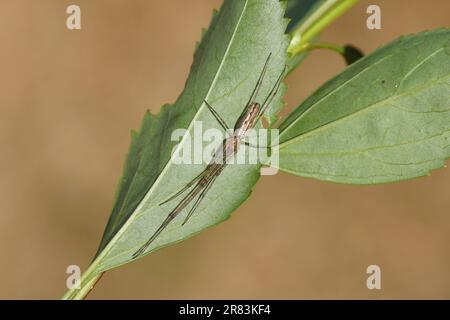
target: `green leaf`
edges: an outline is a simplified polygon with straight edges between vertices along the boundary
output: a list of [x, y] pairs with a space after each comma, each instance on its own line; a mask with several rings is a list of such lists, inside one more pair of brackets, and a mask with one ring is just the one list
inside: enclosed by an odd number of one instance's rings
[[[196, 51], [193, 64], [184, 90], [174, 105], [165, 105], [157, 116], [146, 113], [140, 131], [132, 134], [132, 141], [117, 193], [115, 204], [94, 262], [89, 273], [92, 275], [131, 261], [133, 253], [141, 247], [155, 231], [180, 199], [176, 199], [162, 206], [158, 205], [184, 186], [204, 169], [205, 164], [189, 165], [174, 164], [170, 159], [174, 147], [180, 141], [172, 141], [171, 136], [175, 129], [186, 128], [193, 137], [195, 121], [202, 121], [203, 130], [220, 127], [203, 102], [204, 98], [211, 103], [229, 125], [233, 125], [242, 111], [255, 85], [270, 51], [272, 56], [258, 99], [263, 100], [273, 86], [285, 63], [288, 38], [284, 33], [288, 21], [284, 17], [285, 3], [276, 1], [245, 0], [226, 0], [219, 12], [214, 14], [213, 20]], [[180, 226], [187, 212], [180, 214], [151, 245], [147, 253], [182, 240], [224, 220], [248, 197], [259, 176], [259, 165], [229, 165], [217, 180], [187, 225]], [[276, 115], [282, 106], [283, 87], [268, 113], [270, 122], [276, 121]], [[179, 148], [191, 142], [185, 134]]]
[[429, 171], [443, 166], [445, 159], [450, 158], [450, 29], [428, 32], [401, 38], [355, 63], [319, 89], [294, 111], [280, 126], [279, 169], [301, 176], [342, 183], [367, 184], [391, 182], [426, 175]]

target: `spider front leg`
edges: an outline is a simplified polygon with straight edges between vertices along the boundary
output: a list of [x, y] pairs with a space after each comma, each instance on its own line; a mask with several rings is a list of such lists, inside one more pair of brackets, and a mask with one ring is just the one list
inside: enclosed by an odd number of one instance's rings
[[230, 128], [213, 107], [205, 100], [204, 101], [209, 110], [215, 118], [225, 131], [227, 133], [229, 133]]

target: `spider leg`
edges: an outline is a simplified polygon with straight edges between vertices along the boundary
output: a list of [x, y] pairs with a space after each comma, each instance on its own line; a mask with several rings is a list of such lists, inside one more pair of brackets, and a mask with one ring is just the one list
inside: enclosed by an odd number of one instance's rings
[[269, 53], [269, 54], [264, 65], [256, 84], [246, 105], [239, 118], [241, 118], [245, 113], [246, 115], [247, 110], [251, 104], [255, 99], [258, 94], [259, 91], [262, 84], [263, 79], [266, 72], [269, 61], [271, 57], [272, 53]]
[[171, 212], [166, 218], [160, 226], [154, 233], [148, 241], [138, 250], [132, 255], [133, 259], [136, 258], [144, 253], [149, 246], [157, 237], [167, 226], [176, 216], [179, 213]]
[[166, 218], [158, 228], [144, 245], [132, 255], [133, 259], [143, 254], [150, 245], [160, 234], [169, 224], [172, 220], [176, 218], [178, 215], [186, 206], [197, 194], [201, 190], [204, 188], [198, 183], [180, 202], [167, 216]]
[[258, 116], [258, 120], [262, 117], [267, 108], [271, 103], [278, 92], [279, 89], [282, 82], [283, 77], [287, 68], [286, 64], [285, 66], [277, 79], [276, 83], [275, 84], [264, 101], [261, 108], [260, 112]]
[[222, 171], [220, 170], [207, 184], [204, 188], [195, 202], [193, 206], [190, 210], [188, 214], [184, 220], [182, 224], [183, 227], [188, 221], [191, 217], [199, 205], [206, 194], [212, 186], [214, 182], [220, 173]]
[[164, 201], [159, 204], [160, 206], [172, 200], [180, 195], [188, 189], [204, 176], [206, 172], [206, 169], [205, 169], [197, 176], [187, 184], [187, 185], [177, 192]]
[[230, 128], [217, 112], [214, 109], [205, 99], [204, 101], [208, 108], [215, 118], [227, 133]]

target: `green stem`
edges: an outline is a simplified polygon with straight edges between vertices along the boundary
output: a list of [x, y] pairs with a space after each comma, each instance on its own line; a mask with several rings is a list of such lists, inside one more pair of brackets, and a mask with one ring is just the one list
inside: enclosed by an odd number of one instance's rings
[[315, 44], [309, 43], [307, 43], [303, 45], [303, 46], [299, 48], [299, 52], [297, 53], [302, 53], [307, 51], [311, 51], [317, 49], [324, 49], [334, 51], [340, 55], [344, 55], [345, 53], [345, 47], [338, 45], [330, 43], [313, 43]]
[[293, 56], [301, 53], [304, 46], [310, 42], [315, 37], [319, 34], [328, 26], [352, 7], [360, 1], [358, 0], [330, 0], [326, 2], [313, 14], [304, 22], [299, 25], [291, 34], [292, 37], [291, 42], [288, 48], [288, 52]]
[[98, 262], [94, 260], [87, 270], [82, 274], [81, 281], [79, 289], [70, 289], [63, 295], [62, 300], [81, 300], [85, 298], [93, 288], [97, 282], [104, 273], [96, 271]]

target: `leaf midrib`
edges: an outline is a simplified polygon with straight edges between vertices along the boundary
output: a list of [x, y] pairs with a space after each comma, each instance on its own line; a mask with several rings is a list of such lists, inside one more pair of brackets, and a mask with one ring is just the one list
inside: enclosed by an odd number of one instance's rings
[[[366, 72], [370, 70], [377, 65], [382, 62], [386, 59], [392, 56], [392, 54], [388, 55], [377, 61], [373, 64], [369, 65], [361, 70], [357, 73], [351, 78], [345, 81], [341, 84], [331, 90], [330, 92], [326, 94], [318, 100], [306, 110], [298, 116], [298, 118], [293, 120], [293, 121], [286, 126], [280, 134], [280, 139], [288, 130], [290, 128], [297, 123], [306, 115], [312, 110], [314, 109], [314, 107], [330, 96], [338, 92], [347, 84], [353, 81]], [[292, 139], [295, 138], [294, 136]]]
[[[320, 152], [304, 152], [288, 151], [284, 153], [288, 155], [313, 156], [317, 156], [322, 157], [347, 155], [362, 154], [368, 154], [373, 151], [375, 151], [392, 148], [406, 146], [417, 143], [419, 143], [436, 138], [450, 132], [450, 130], [445, 130], [445, 131], [429, 136], [425, 137], [421, 139], [409, 141], [402, 143], [389, 145], [385, 145], [374, 147], [359, 150], [347, 151]], [[438, 148], [444, 149], [442, 146]]]
[[292, 143], [297, 141], [310, 135], [321, 131], [331, 126], [337, 125], [341, 122], [352, 118], [362, 113], [367, 112], [375, 107], [388, 102], [391, 100], [395, 100], [412, 92], [410, 91], [421, 91], [426, 89], [438, 83], [442, 82], [447, 79], [450, 79], [450, 75], [439, 78], [434, 81], [430, 82], [423, 86], [414, 87], [410, 90], [404, 91], [402, 94], [389, 96], [388, 98], [379, 101], [371, 105], [366, 107], [344, 116], [340, 118], [327, 123], [312, 130], [303, 134], [294, 137], [280, 144], [279, 148], [281, 149], [287, 146]]

